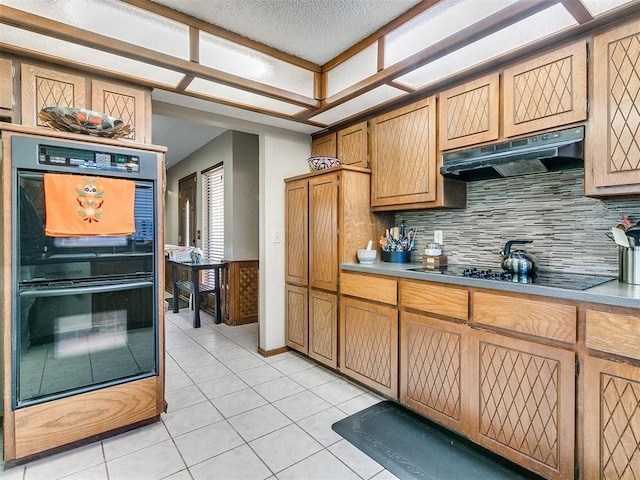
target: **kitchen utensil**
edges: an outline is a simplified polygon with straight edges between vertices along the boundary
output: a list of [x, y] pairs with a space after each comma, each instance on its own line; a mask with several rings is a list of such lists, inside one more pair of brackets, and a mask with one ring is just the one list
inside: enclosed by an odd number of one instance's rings
[[633, 224], [626, 215], [622, 214], [621, 217], [625, 226], [628, 228], [633, 226]]
[[523, 250], [511, 251], [511, 246], [518, 244], [525, 244], [532, 243], [532, 240], [511, 240], [506, 243], [503, 252], [502, 251], [503, 259], [501, 265], [503, 270], [513, 274], [518, 274], [518, 275], [535, 273], [538, 267], [535, 258]]
[[615, 242], [620, 246], [627, 248], [630, 246], [629, 239], [623, 230], [617, 227], [612, 227], [611, 231], [613, 235], [614, 239]]

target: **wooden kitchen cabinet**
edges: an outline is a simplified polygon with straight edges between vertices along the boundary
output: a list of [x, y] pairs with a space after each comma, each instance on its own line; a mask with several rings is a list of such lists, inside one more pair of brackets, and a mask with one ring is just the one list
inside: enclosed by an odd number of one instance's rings
[[285, 339], [286, 345], [305, 354], [308, 353], [308, 290], [306, 287], [285, 283]]
[[295, 331], [306, 323], [305, 335], [308, 340], [303, 346], [299, 333], [294, 340], [289, 333], [286, 341], [288, 345], [333, 368], [338, 367], [337, 340], [338, 323], [337, 306], [339, 264], [346, 262], [355, 262], [357, 249], [364, 248], [369, 240], [377, 238], [390, 220], [389, 216], [370, 213], [370, 174], [368, 170], [349, 166], [341, 166], [285, 179], [286, 204], [285, 209], [286, 226], [285, 241], [285, 278], [288, 288], [296, 286], [297, 295], [301, 295], [303, 290], [307, 292], [307, 304], [303, 306], [302, 297], [296, 297], [295, 302], [288, 299], [292, 294], [288, 293], [286, 319], [291, 331]]
[[586, 346], [588, 350], [583, 361], [580, 377], [583, 381], [582, 396], [582, 429], [583, 455], [580, 469], [586, 479], [640, 478], [640, 465], [637, 460], [638, 440], [637, 433], [640, 429], [640, 374], [638, 345], [640, 341], [640, 319], [636, 312], [622, 311], [603, 311], [588, 309], [586, 313]]
[[340, 371], [368, 386], [392, 398], [398, 399], [398, 310], [394, 307], [343, 296], [340, 303]]
[[21, 90], [22, 124], [29, 126], [45, 126], [38, 118], [38, 114], [42, 108], [54, 106], [82, 108], [86, 108], [86, 84], [85, 77], [54, 69], [23, 63], [21, 67]]
[[338, 131], [337, 134], [337, 156], [341, 161], [342, 164], [365, 168], [368, 168], [368, 143], [367, 122], [365, 121]]
[[583, 413], [584, 425], [583, 435], [584, 447], [583, 464], [581, 468], [584, 480], [603, 479], [640, 478], [640, 465], [637, 460], [638, 442], [638, 433], [640, 427], [640, 367], [633, 365], [587, 356], [583, 365], [584, 375]]
[[499, 139], [500, 100], [499, 95], [499, 74], [495, 73], [475, 80], [442, 92], [439, 95], [440, 106], [439, 111], [440, 149], [447, 150]]
[[324, 364], [333, 368], [337, 368], [338, 353], [337, 336], [338, 324], [337, 317], [338, 313], [337, 308], [337, 294], [311, 289], [309, 291], [309, 323], [308, 336], [309, 342], [308, 353], [310, 357]]
[[428, 97], [404, 107], [373, 118], [370, 122], [371, 201], [371, 207], [373, 211], [419, 209], [439, 207], [464, 207], [466, 203], [466, 184], [458, 181], [443, 178], [439, 172], [442, 161], [438, 153], [436, 142], [436, 97]]
[[592, 114], [586, 134], [590, 141], [586, 142], [585, 163], [585, 194], [594, 196], [605, 195], [635, 194], [640, 193], [640, 153], [637, 142], [637, 118], [640, 114], [640, 85], [637, 58], [640, 53], [640, 21], [636, 20], [598, 35], [594, 37], [593, 46], [592, 76], [593, 80]]
[[468, 351], [469, 326], [462, 324], [435, 318], [428, 315], [402, 311], [400, 317], [400, 401], [411, 408], [463, 434], [468, 434], [468, 411], [469, 387], [468, 380], [471, 370], [467, 367]]
[[0, 57], [0, 111], [5, 110], [9, 111], [13, 109], [13, 77], [14, 79], [12, 59]]
[[125, 125], [130, 125], [135, 129], [124, 138], [144, 143], [151, 143], [151, 97], [150, 90], [138, 87], [134, 87], [97, 80], [91, 80], [91, 108], [95, 110], [122, 120]]
[[504, 137], [510, 137], [587, 120], [587, 52], [585, 39], [506, 69], [503, 71]]
[[549, 479], [565, 479], [574, 477], [575, 413], [575, 353], [572, 351], [508, 337], [490, 332], [472, 329], [469, 345], [475, 373], [470, 376], [470, 417], [475, 422], [471, 426], [471, 438], [477, 443]]
[[332, 132], [312, 139], [311, 150], [311, 156], [314, 157], [322, 156], [329, 157], [336, 157], [336, 133]]

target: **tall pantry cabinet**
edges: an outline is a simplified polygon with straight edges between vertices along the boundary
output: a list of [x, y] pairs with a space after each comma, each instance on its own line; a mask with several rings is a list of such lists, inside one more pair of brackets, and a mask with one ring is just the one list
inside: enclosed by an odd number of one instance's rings
[[337, 350], [339, 269], [340, 263], [357, 261], [357, 249], [364, 248], [369, 240], [375, 241], [386, 226], [387, 216], [370, 213], [370, 174], [368, 169], [342, 166], [285, 179], [286, 210], [285, 215], [286, 222], [285, 241], [286, 256], [285, 263], [285, 332], [287, 345], [332, 368], [338, 368]]

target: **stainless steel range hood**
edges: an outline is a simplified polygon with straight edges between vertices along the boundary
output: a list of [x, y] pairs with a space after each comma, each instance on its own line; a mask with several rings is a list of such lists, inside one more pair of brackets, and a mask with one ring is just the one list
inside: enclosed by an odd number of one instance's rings
[[441, 172], [443, 176], [464, 181], [475, 181], [496, 178], [507, 177], [582, 167], [584, 159], [584, 126], [577, 127], [506, 142], [450, 153], [444, 154]]

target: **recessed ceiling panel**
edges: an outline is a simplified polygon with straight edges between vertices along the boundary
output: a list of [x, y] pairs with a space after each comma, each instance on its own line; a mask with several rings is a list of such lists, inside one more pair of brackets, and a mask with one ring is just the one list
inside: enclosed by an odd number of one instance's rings
[[327, 97], [330, 97], [350, 86], [376, 73], [377, 71], [377, 57], [378, 53], [377, 42], [330, 70], [327, 75]]
[[183, 59], [189, 60], [189, 27], [116, 0], [1, 0], [2, 4], [40, 16], [102, 35]]
[[260, 109], [271, 111], [287, 115], [294, 115], [304, 110], [299, 106], [291, 104], [260, 95], [206, 80], [196, 78], [191, 83], [186, 90], [195, 93], [227, 101], [231, 103], [245, 105]]
[[31, 50], [54, 57], [69, 58], [78, 63], [98, 68], [104, 71], [106, 76], [114, 72], [167, 86], [176, 87], [183, 78], [183, 74], [101, 51], [27, 31], [5, 25], [0, 28], [0, 42]]
[[425, 87], [441, 79], [479, 64], [492, 58], [501, 55], [566, 28], [577, 24], [574, 18], [560, 3], [530, 17], [484, 38], [439, 59], [429, 63], [410, 73], [396, 79], [396, 81], [416, 89]]
[[200, 64], [245, 78], [270, 85], [308, 97], [313, 98], [314, 73], [306, 69], [293, 65], [257, 51], [201, 31], [200, 36]]
[[382, 85], [347, 102], [321, 113], [309, 120], [326, 125], [332, 124], [390, 100], [406, 95], [405, 91], [386, 85]]
[[616, 8], [622, 5], [630, 3], [638, 0], [581, 0], [582, 2], [593, 16], [597, 16], [607, 12]]
[[517, 0], [485, 0], [481, 1], [455, 0], [443, 0], [393, 31], [385, 37], [384, 66], [388, 67], [410, 56], [491, 15]]

